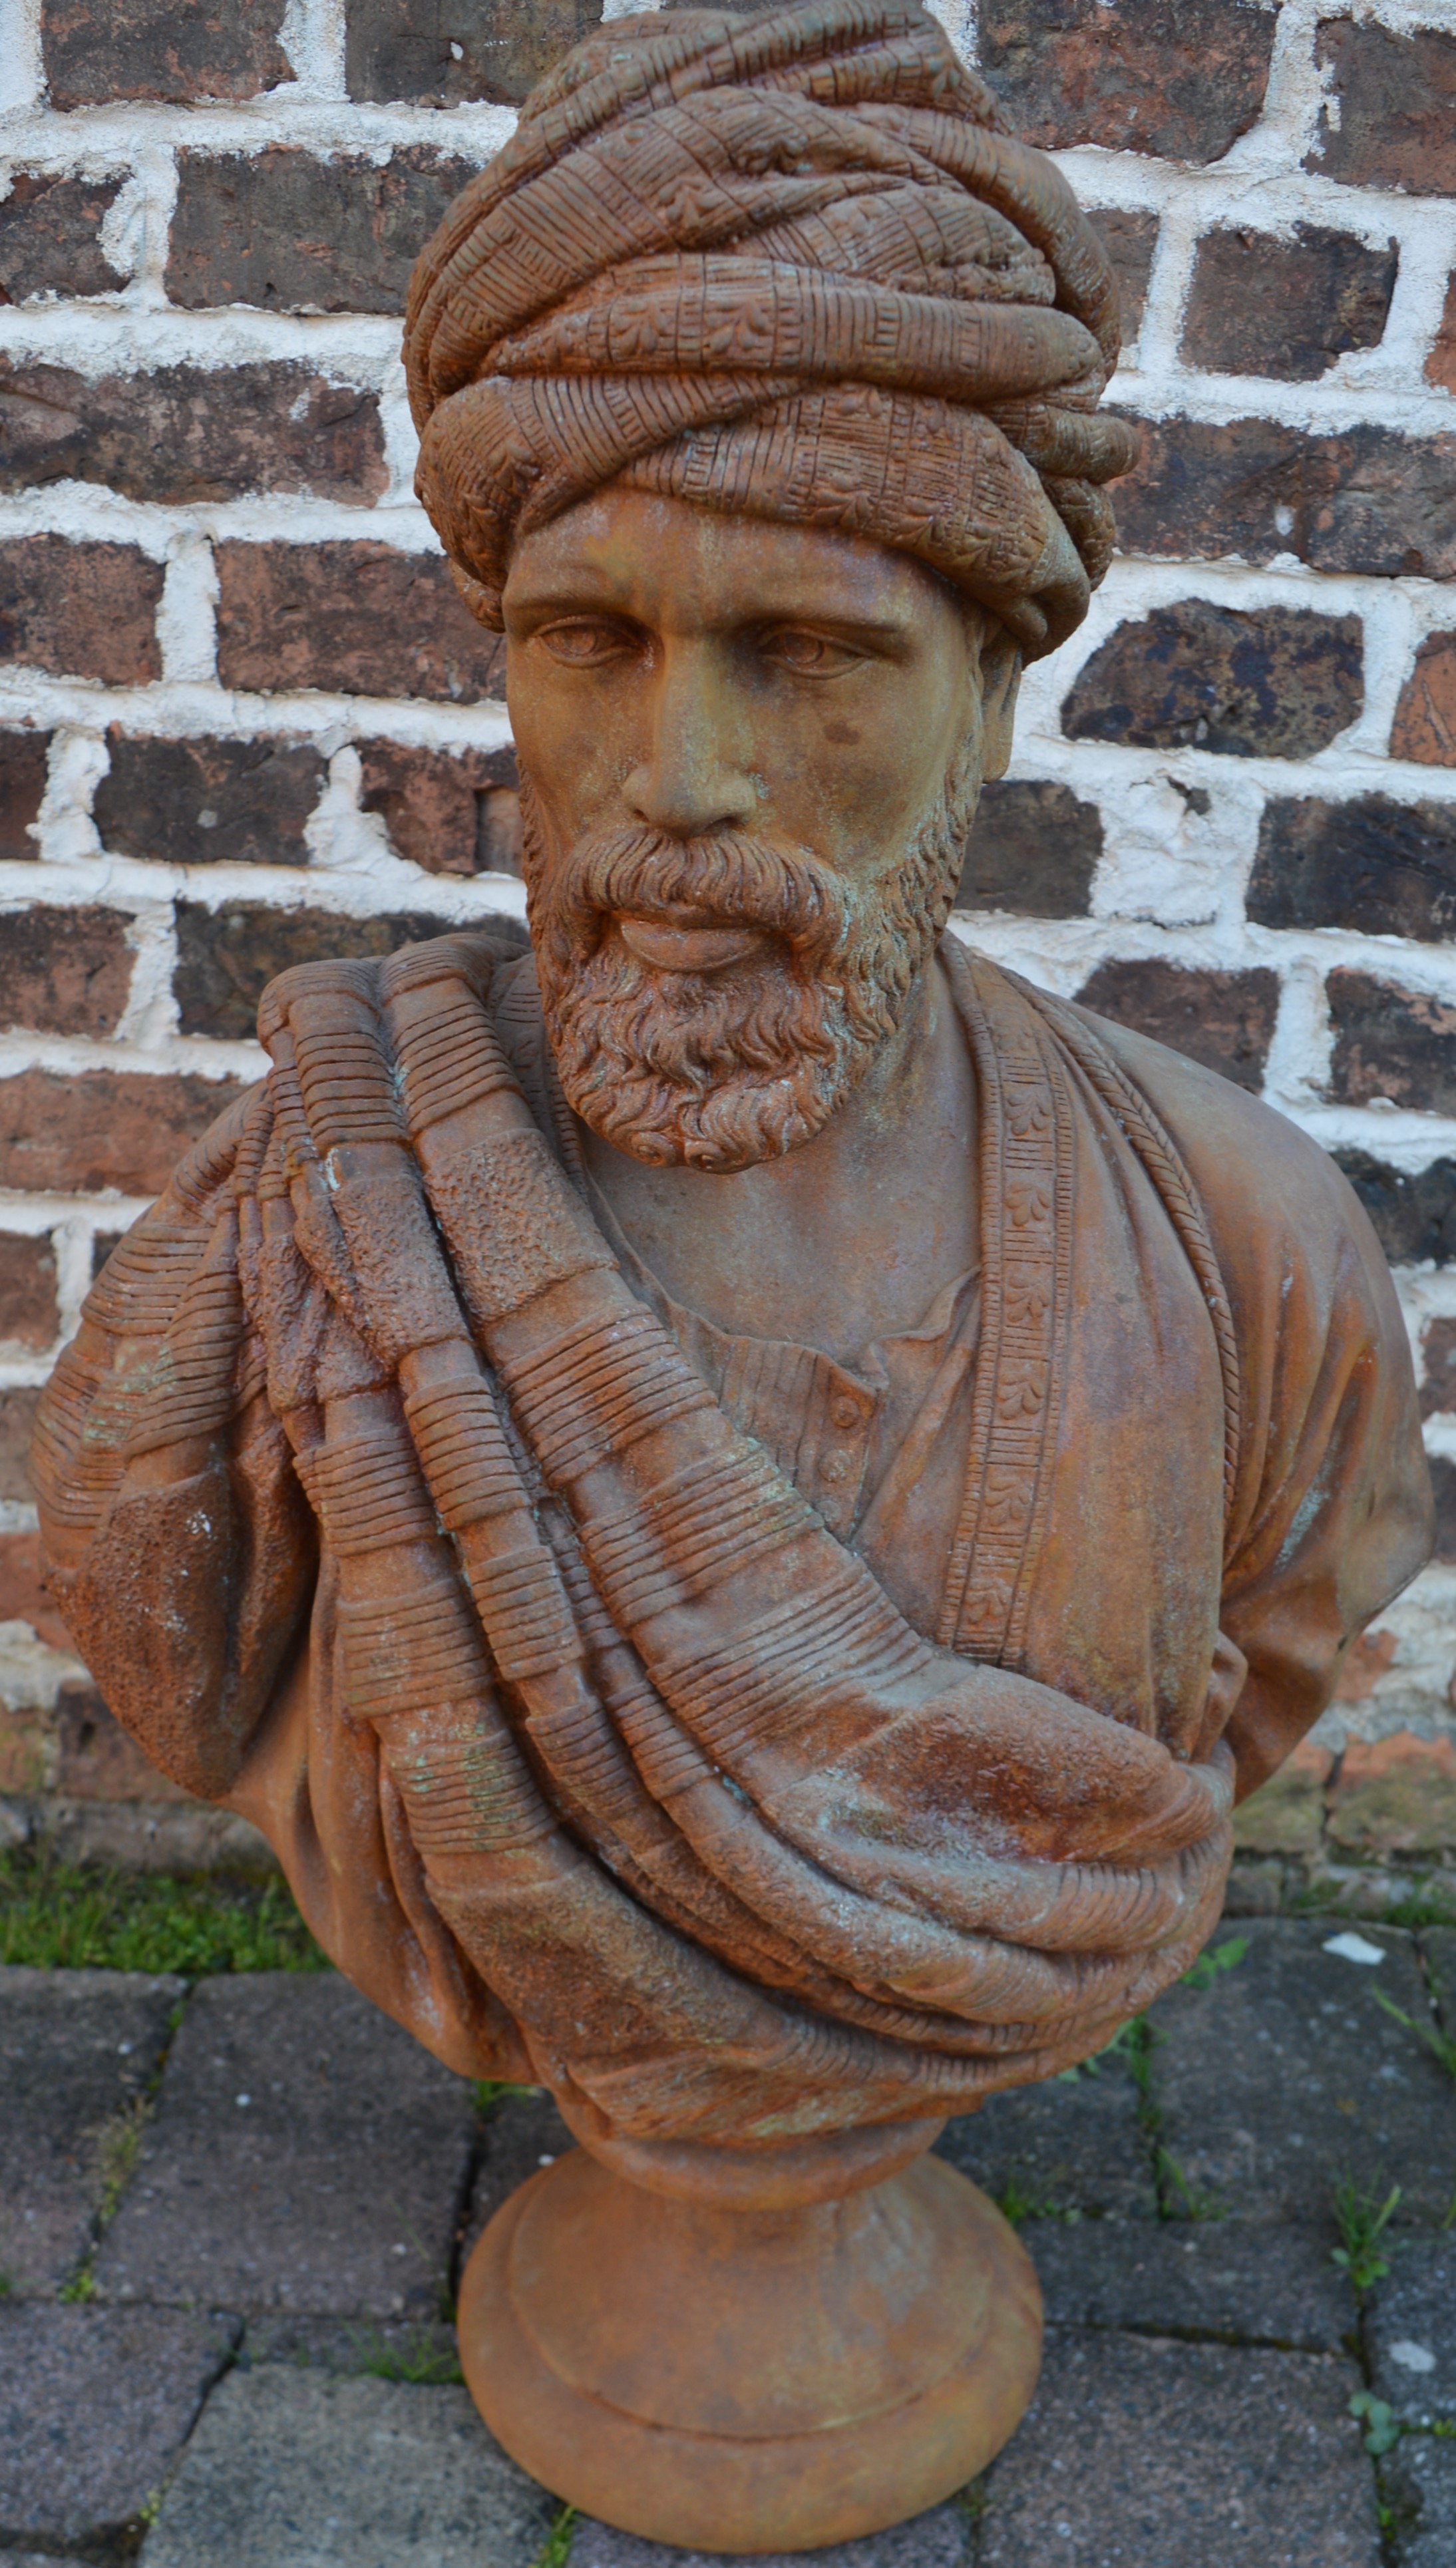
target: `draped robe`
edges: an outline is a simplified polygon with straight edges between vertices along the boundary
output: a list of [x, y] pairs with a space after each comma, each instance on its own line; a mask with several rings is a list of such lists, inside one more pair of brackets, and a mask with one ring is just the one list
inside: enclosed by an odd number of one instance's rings
[[[1208, 1072], [1029, 988], [949, 940], [941, 951], [977, 1076], [982, 1258], [914, 1335], [859, 1370], [730, 1338], [669, 1302], [594, 1205], [542, 1033], [530, 955], [463, 933], [375, 962], [307, 965], [271, 986], [259, 1015], [272, 1073], [218, 1121], [106, 1266], [42, 1405], [34, 1460], [55, 1594], [114, 1711], [163, 1770], [264, 1829], [319, 1940], [370, 1996], [463, 2074], [547, 2082], [586, 2128], [751, 2142], [961, 2109], [1082, 2058], [1186, 1967], [1220, 1912], [1234, 1792], [1263, 1780], [1319, 1713], [1349, 1642], [1425, 1558], [1430, 1510], [1406, 1341], [1382, 1256], [1344, 1179], [1296, 1128]], [[818, 1428], [853, 1411], [895, 1426], [872, 1473], [838, 1488]]]

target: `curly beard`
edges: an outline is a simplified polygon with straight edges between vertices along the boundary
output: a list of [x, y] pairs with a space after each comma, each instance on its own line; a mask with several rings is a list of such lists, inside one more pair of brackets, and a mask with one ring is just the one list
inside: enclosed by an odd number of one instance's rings
[[[967, 743], [950, 768], [937, 807], [892, 867], [862, 887], [808, 850], [784, 851], [736, 830], [682, 840], [645, 827], [585, 839], [553, 863], [528, 779], [522, 779], [523, 865], [545, 1022], [565, 1095], [575, 1112], [603, 1139], [648, 1164], [684, 1163], [725, 1174], [789, 1152], [821, 1131], [903, 1021], [911, 994], [951, 912], [980, 784], [978, 744]], [[664, 912], [689, 907], [699, 922], [765, 931], [768, 949], [718, 973], [660, 972], [636, 956], [617, 929], [614, 913]]]

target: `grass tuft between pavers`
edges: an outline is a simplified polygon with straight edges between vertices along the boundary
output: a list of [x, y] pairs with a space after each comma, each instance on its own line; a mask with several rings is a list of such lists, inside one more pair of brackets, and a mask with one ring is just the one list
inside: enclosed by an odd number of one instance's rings
[[43, 1850], [0, 1854], [0, 1964], [56, 1969], [97, 1968], [193, 1978], [223, 1973], [277, 1970], [316, 1971], [332, 1967], [306, 1927], [285, 1884], [277, 1878], [256, 1882], [206, 1875], [178, 1877], [60, 1862]]

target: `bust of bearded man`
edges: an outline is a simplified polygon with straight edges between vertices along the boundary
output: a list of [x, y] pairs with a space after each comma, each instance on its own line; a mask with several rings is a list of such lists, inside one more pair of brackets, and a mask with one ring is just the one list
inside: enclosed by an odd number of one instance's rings
[[914, 0], [815, 0], [752, 20], [692, 11], [611, 24], [536, 89], [512, 143], [462, 193], [417, 268], [405, 337], [424, 497], [470, 605], [508, 640], [508, 698], [521, 766], [530, 941], [471, 932], [275, 981], [259, 1014], [272, 1073], [212, 1129], [107, 1266], [42, 1407], [36, 1466], [55, 1593], [115, 1712], [167, 1774], [258, 1823], [325, 1949], [372, 1998], [462, 2074], [548, 2086], [584, 2146], [513, 2197], [478, 2250], [462, 2309], [466, 2374], [502, 2439], [556, 2489], [635, 2531], [716, 2548], [783, 2548], [869, 2530], [959, 2485], [1011, 2429], [1035, 2378], [1034, 2286], [996, 2214], [925, 2148], [946, 2116], [1086, 2058], [1188, 1966], [1221, 1912], [1234, 1798], [1270, 1773], [1320, 1712], [1349, 1643], [1426, 1556], [1429, 1506], [1405, 1339], [1379, 1249], [1342, 1177], [1294, 1126], [1209, 1072], [1019, 981], [945, 932], [980, 788], [1007, 765], [1019, 669], [1074, 629], [1113, 541], [1105, 485], [1132, 460], [1131, 432], [1096, 409], [1117, 352], [1115, 286], [1092, 226]]

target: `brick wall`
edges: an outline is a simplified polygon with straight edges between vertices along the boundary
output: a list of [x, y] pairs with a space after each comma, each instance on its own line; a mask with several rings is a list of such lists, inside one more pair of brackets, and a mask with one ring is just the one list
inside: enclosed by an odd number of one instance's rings
[[[314, 951], [381, 951], [411, 933], [521, 905], [500, 651], [458, 605], [411, 486], [413, 449], [397, 346], [410, 261], [461, 180], [504, 141], [529, 81], [601, 13], [590, 0], [2, 0], [0, 82], [9, 172], [0, 206], [0, 1790], [13, 1828], [48, 1810], [71, 1842], [158, 1856], [201, 1841], [109, 1726], [39, 1592], [23, 1452], [36, 1391], [106, 1248], [157, 1188], [177, 1150], [262, 1064], [249, 1026], [267, 976]], [[1029, 678], [1013, 778], [990, 793], [962, 888], [966, 924], [995, 956], [1196, 1055], [1267, 1097], [1341, 1155], [1396, 1262], [1423, 1373], [1444, 1556], [1367, 1645], [1321, 1738], [1456, 1740], [1456, 22], [1447, 0], [946, 0], [945, 21], [1095, 209], [1122, 279], [1128, 345], [1113, 397], [1144, 426], [1144, 461], [1118, 495], [1123, 547], [1082, 634]]]

